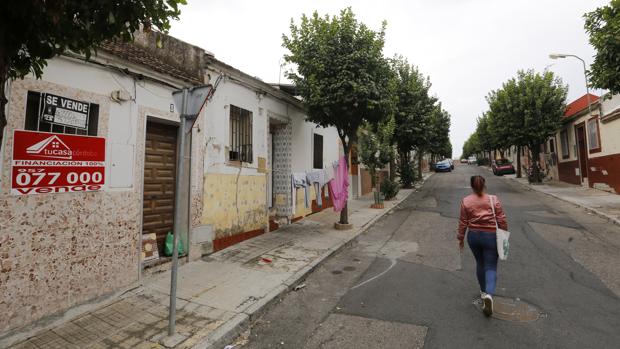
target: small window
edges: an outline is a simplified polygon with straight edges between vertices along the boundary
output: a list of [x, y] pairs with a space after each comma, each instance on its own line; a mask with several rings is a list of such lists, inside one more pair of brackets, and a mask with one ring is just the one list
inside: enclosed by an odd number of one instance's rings
[[322, 169], [323, 167], [323, 136], [318, 134], [314, 134], [313, 158], [313, 168], [318, 169]]
[[588, 138], [589, 150], [591, 151], [600, 149], [599, 138], [599, 130], [598, 119], [594, 118], [589, 120], [587, 125], [588, 131]]
[[562, 151], [562, 158], [565, 159], [570, 157], [569, 144], [568, 133], [566, 129], [563, 129], [560, 134]]
[[230, 105], [230, 141], [229, 160], [234, 161], [239, 161], [249, 163], [253, 163], [252, 128], [252, 112], [232, 105]]
[[96, 136], [98, 129], [98, 116], [99, 106], [96, 104], [71, 99], [61, 96], [51, 94], [28, 91], [27, 98], [25, 125], [26, 130], [57, 133]]

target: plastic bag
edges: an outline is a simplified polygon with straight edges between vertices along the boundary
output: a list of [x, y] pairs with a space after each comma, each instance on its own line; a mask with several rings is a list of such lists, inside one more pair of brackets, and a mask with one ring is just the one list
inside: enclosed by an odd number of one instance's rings
[[[169, 257], [172, 256], [173, 252], [173, 243], [174, 237], [172, 233], [173, 232], [168, 232], [165, 241], [164, 255]], [[178, 251], [178, 255], [181, 256], [185, 254], [182, 243], [181, 244], [180, 238], [177, 242]]]

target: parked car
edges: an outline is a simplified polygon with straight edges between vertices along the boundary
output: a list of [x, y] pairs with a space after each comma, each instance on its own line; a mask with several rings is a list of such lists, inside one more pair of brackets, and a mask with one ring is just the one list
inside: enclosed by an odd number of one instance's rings
[[443, 160], [441, 161], [436, 163], [434, 167], [436, 173], [437, 172], [450, 172], [452, 171], [452, 167], [449, 161], [445, 160]]
[[477, 164], [477, 160], [475, 156], [470, 156], [467, 161], [467, 162], [469, 165], [473, 165]]
[[468, 162], [469, 161], [465, 158], [461, 158], [460, 161], [461, 164], [467, 164]]
[[492, 169], [494, 174], [500, 176], [506, 174], [515, 174], [516, 172], [514, 167], [510, 161], [506, 159], [499, 159], [494, 161], [493, 160]]
[[446, 159], [444, 159], [444, 161], [448, 161], [450, 165], [451, 170], [454, 170], [454, 167], [453, 160], [448, 158]]

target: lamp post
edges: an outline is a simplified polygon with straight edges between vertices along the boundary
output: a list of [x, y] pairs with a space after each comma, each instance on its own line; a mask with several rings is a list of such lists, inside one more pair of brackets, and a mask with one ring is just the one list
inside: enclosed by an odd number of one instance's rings
[[203, 107], [213, 90], [212, 85], [204, 85], [196, 87], [186, 88], [173, 92], [172, 95], [176, 109], [180, 111], [179, 142], [179, 149], [177, 159], [175, 191], [174, 217], [173, 236], [173, 248], [171, 272], [169, 318], [168, 336], [175, 335], [176, 301], [176, 297], [178, 266], [178, 245], [180, 230], [182, 229], [181, 222], [184, 212], [181, 208], [181, 204], [183, 184], [185, 173], [184, 169], [185, 147], [185, 142], [186, 134], [191, 131], [194, 123]]
[[[587, 67], [585, 61], [581, 58], [575, 55], [569, 54], [563, 54], [553, 53], [549, 55], [549, 58], [554, 59], [563, 59], [569, 57], [575, 58], [581, 61], [583, 65], [584, 74], [586, 87], [586, 95], [588, 111], [588, 118], [591, 117], [592, 112], [591, 107], [591, 103], [589, 90], [589, 86], [587, 74]], [[578, 159], [579, 163], [579, 172], [580, 182], [583, 184], [584, 177], [582, 171], [582, 161], [584, 161], [587, 167], [587, 159], [581, 159], [581, 154], [577, 154]], [[576, 152], [580, 152], [578, 148]], [[577, 139], [577, 146], [579, 142]], [[585, 128], [584, 131], [585, 134]]]

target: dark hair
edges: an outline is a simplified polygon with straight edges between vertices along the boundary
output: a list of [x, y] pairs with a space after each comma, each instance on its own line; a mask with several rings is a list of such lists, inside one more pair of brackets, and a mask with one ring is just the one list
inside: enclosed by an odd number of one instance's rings
[[471, 176], [470, 181], [470, 185], [473, 190], [478, 196], [482, 196], [485, 186], [485, 178], [479, 175], [474, 175], [476, 176]]

